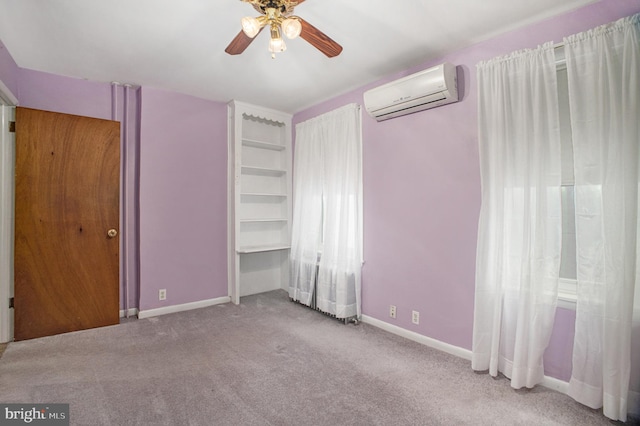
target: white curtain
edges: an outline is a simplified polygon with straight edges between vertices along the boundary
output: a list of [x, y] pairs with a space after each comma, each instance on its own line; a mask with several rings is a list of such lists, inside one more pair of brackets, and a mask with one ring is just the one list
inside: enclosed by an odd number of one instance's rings
[[488, 370], [493, 377], [501, 372], [511, 379], [511, 387], [532, 387], [544, 379], [543, 354], [548, 344], [555, 316], [561, 247], [561, 157], [555, 57], [552, 43], [478, 64], [479, 110], [479, 142], [482, 194], [477, 253], [472, 369], [479, 371]]
[[318, 132], [310, 125], [303, 123], [296, 125], [296, 140], [294, 160], [294, 171], [293, 188], [294, 198], [292, 222], [292, 233], [290, 257], [290, 277], [289, 294], [291, 298], [308, 306], [311, 304], [315, 289], [319, 248], [322, 242], [322, 196], [323, 192], [321, 176], [323, 175], [322, 144], [321, 146], [322, 134]]
[[308, 305], [311, 300], [314, 280], [317, 282], [316, 301], [318, 308], [339, 318], [361, 317], [362, 217], [362, 160], [361, 114], [359, 105], [351, 104], [302, 123], [296, 125], [296, 143], [294, 163], [294, 209], [292, 235], [290, 297]]
[[635, 283], [639, 262], [637, 247], [638, 235], [639, 148], [640, 142], [640, 14], [565, 39], [574, 150], [578, 297], [570, 395], [578, 401], [593, 408], [603, 407], [605, 416], [615, 420], [626, 420], [630, 369], [630, 339]]

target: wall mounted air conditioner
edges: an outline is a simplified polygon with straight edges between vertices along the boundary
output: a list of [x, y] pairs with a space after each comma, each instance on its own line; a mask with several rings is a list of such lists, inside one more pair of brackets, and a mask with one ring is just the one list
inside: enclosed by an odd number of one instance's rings
[[435, 67], [430, 68], [364, 92], [364, 103], [367, 111], [376, 121], [381, 121], [451, 103], [458, 101], [456, 66], [449, 63], [444, 63]]

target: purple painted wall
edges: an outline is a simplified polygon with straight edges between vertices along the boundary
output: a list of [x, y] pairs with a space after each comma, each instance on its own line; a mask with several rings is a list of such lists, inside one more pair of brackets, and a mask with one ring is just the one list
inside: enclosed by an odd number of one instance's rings
[[[142, 310], [228, 296], [227, 277], [227, 214], [226, 203], [227, 181], [227, 105], [171, 92], [143, 87], [141, 111], [140, 193], [141, 281], [140, 306]], [[167, 289], [167, 300], [159, 302], [158, 289]]]
[[[103, 119], [112, 119], [112, 89], [110, 83], [102, 83], [55, 75], [16, 67], [15, 90], [14, 94], [19, 100], [20, 106], [25, 107]], [[137, 178], [136, 164], [139, 141], [138, 127], [139, 117], [139, 89], [131, 89], [128, 110], [130, 126], [128, 132], [128, 146], [120, 148], [124, 167], [122, 179], [128, 190], [127, 208], [121, 221], [121, 237], [124, 237], [123, 227], [125, 220], [135, 224], [136, 218], [133, 195], [137, 195], [135, 190]], [[129, 289], [128, 307], [138, 307], [137, 270], [137, 244], [135, 240], [136, 231], [130, 227], [132, 238], [128, 238], [127, 247], [121, 246], [121, 262], [125, 261], [124, 257], [128, 258], [129, 272]], [[124, 89], [120, 86], [117, 90], [117, 120], [122, 122], [124, 109]], [[121, 276], [121, 309], [125, 304], [124, 280]]]
[[12, 93], [17, 98], [18, 86], [18, 80], [19, 68], [0, 39], [0, 80]]
[[[128, 182], [124, 194], [128, 208], [121, 220], [121, 232], [126, 224], [131, 235], [122, 251], [122, 256], [128, 258], [129, 308], [138, 307], [142, 310], [227, 296], [226, 225], [226, 105], [169, 92], [146, 88], [131, 89], [128, 106], [129, 128], [129, 142], [121, 151], [125, 173], [122, 180]], [[112, 116], [112, 84], [88, 81], [19, 68], [3, 47], [0, 51], [0, 78], [14, 92], [21, 106], [70, 114], [106, 119]], [[117, 90], [117, 119], [122, 122], [124, 111], [124, 89], [120, 86]], [[140, 228], [141, 265], [139, 289], [137, 285], [139, 264], [135, 237], [138, 224]], [[167, 288], [167, 301], [158, 302], [158, 288]], [[121, 309], [124, 305], [125, 290], [121, 286]], [[135, 215], [139, 196], [140, 218]]]
[[[462, 102], [376, 124], [363, 110], [364, 162], [365, 265], [363, 271], [363, 310], [365, 314], [462, 348], [471, 348], [477, 222], [480, 205], [480, 186], [477, 140], [476, 80], [475, 65], [480, 61], [550, 41], [560, 41], [563, 37], [640, 11], [639, 0], [604, 0], [579, 10], [506, 34], [415, 67], [303, 111], [294, 117], [294, 124], [351, 102], [362, 103], [362, 93], [367, 89], [447, 60], [458, 65]], [[226, 227], [226, 105], [145, 87], [136, 92], [130, 110], [140, 127], [135, 127], [134, 144], [125, 151], [140, 162], [140, 224], [141, 268], [140, 309], [147, 309], [227, 296]], [[24, 106], [101, 118], [111, 117], [111, 85], [19, 69], [0, 41], [0, 78]], [[559, 308], [545, 363], [547, 374], [567, 381], [569, 374], [575, 312]], [[640, 366], [640, 325], [635, 324], [632, 365]], [[640, 373], [636, 367], [632, 373], [632, 388], [640, 391]], [[421, 325], [410, 324], [411, 309], [420, 311]], [[398, 305], [397, 320], [388, 319], [388, 304]], [[159, 288], [167, 289], [167, 302], [158, 302]], [[130, 292], [130, 306], [139, 306], [135, 290]]]
[[570, 380], [572, 368], [572, 359], [574, 339], [575, 321], [576, 316], [574, 310], [564, 309], [557, 309], [553, 331], [550, 340], [549, 346], [546, 351], [544, 358], [545, 374], [567, 382]]
[[20, 69], [19, 86], [17, 95], [21, 106], [31, 108], [103, 119], [111, 119], [111, 86], [107, 83], [93, 82], [86, 80], [67, 77], [26, 69]]
[[[124, 171], [123, 180], [128, 183], [123, 194], [128, 206], [121, 221], [121, 232], [126, 224], [131, 235], [122, 251], [122, 256], [128, 258], [129, 308], [138, 307], [142, 310], [227, 296], [226, 197], [226, 161], [227, 155], [226, 122], [226, 105], [169, 92], [145, 88], [131, 89], [128, 106], [129, 128], [129, 142], [122, 149]], [[3, 47], [0, 51], [0, 78], [13, 91], [21, 106], [97, 118], [110, 119], [112, 115], [112, 84], [72, 78], [19, 68]], [[124, 89], [120, 86], [117, 90], [117, 119], [122, 122], [124, 111]], [[140, 226], [141, 280], [138, 289], [138, 250], [136, 246], [136, 226]], [[159, 287], [167, 289], [167, 300], [161, 303], [157, 296]], [[121, 286], [121, 309], [124, 305], [125, 290]], [[141, 213], [138, 219], [135, 209], [139, 201]]]
[[[462, 89], [461, 102], [377, 124], [363, 109], [364, 249], [363, 288], [363, 314], [462, 348], [471, 349], [472, 337], [477, 224], [481, 200], [477, 132], [477, 106], [476, 63], [523, 48], [531, 48], [548, 41], [561, 42], [563, 37], [639, 12], [640, 2], [624, 0], [604, 0], [581, 9], [494, 38], [371, 84], [294, 115], [295, 124], [351, 102], [362, 103], [362, 94], [367, 89], [443, 62], [449, 62], [458, 65], [459, 84]], [[575, 312], [559, 308], [550, 346], [545, 357], [547, 375], [565, 380], [570, 377], [572, 344]], [[411, 310], [420, 311], [420, 325], [411, 324]], [[390, 319], [388, 314], [389, 304], [397, 305], [397, 320]], [[640, 390], [640, 384], [631, 387]]]

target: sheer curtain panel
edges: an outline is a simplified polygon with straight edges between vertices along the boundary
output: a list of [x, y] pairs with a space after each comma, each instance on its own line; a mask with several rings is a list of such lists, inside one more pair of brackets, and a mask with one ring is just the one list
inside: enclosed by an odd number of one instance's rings
[[615, 420], [626, 420], [630, 370], [630, 345], [635, 281], [638, 271], [638, 206], [640, 147], [640, 14], [564, 39], [568, 76], [574, 150], [578, 293], [572, 374], [569, 394], [578, 401], [593, 408], [603, 407], [605, 416]]
[[310, 307], [315, 288], [319, 250], [322, 240], [322, 223], [323, 195], [322, 180], [318, 178], [323, 174], [322, 163], [323, 165], [322, 134], [306, 123], [296, 125], [296, 140], [294, 160], [294, 172], [293, 187], [294, 199], [292, 221], [292, 232], [290, 258], [290, 276], [289, 297]]
[[472, 369], [479, 371], [488, 370], [493, 377], [501, 372], [511, 379], [511, 387], [533, 387], [544, 378], [543, 353], [548, 344], [555, 316], [561, 247], [561, 157], [555, 57], [552, 43], [548, 43], [536, 49], [523, 51], [478, 64], [479, 108], [479, 141], [482, 194], [477, 253], [475, 307], [472, 352]]
[[297, 125], [294, 175], [294, 206], [291, 259], [292, 272], [289, 292], [291, 297], [304, 303], [311, 300], [311, 287], [316, 279], [316, 304], [319, 309], [340, 318], [361, 317], [362, 217], [362, 160], [361, 114], [359, 105], [351, 104]]

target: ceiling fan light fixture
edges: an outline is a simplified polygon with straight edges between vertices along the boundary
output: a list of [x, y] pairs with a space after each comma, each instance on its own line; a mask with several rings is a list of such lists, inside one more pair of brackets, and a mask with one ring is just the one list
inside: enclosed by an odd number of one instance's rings
[[250, 17], [245, 17], [241, 19], [242, 30], [248, 37], [253, 38], [258, 34], [262, 26], [260, 21], [258, 18]]
[[277, 38], [279, 39], [271, 39], [270, 43], [269, 44], [269, 51], [272, 53], [280, 53], [285, 51], [286, 49], [286, 45], [283, 39], [281, 38]]
[[279, 26], [271, 24], [271, 37], [269, 45], [269, 52], [271, 52], [273, 58], [276, 53], [280, 53], [286, 51], [286, 45], [280, 34]]
[[294, 39], [301, 34], [302, 26], [299, 20], [294, 17], [283, 19], [282, 24], [282, 30], [286, 36], [290, 39]]
[[225, 49], [225, 52], [231, 55], [238, 55], [244, 52], [262, 30], [268, 25], [271, 33], [268, 49], [274, 59], [277, 52], [285, 52], [286, 48], [282, 34], [287, 38], [292, 39], [300, 37], [317, 49], [330, 59], [342, 53], [343, 48], [337, 43], [324, 33], [302, 18], [294, 15], [294, 8], [306, 0], [241, 0], [242, 2], [251, 4], [256, 11], [261, 15], [255, 18], [246, 17], [241, 20], [242, 29]]

